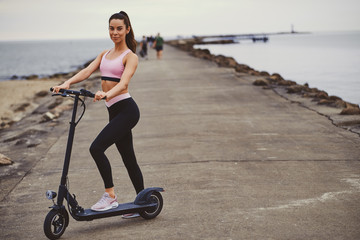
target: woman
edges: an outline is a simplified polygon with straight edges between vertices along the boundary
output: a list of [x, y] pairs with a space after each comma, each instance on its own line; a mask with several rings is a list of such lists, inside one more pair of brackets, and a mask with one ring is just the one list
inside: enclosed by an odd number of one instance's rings
[[117, 198], [115, 194], [111, 168], [109, 161], [104, 153], [106, 149], [114, 143], [120, 153], [131, 180], [137, 193], [144, 189], [143, 178], [141, 171], [137, 163], [133, 147], [132, 136], [131, 130], [137, 123], [139, 119], [139, 110], [135, 102], [131, 97], [128, 91], [128, 86], [132, 77], [136, 70], [138, 63], [138, 58], [136, 54], [136, 43], [130, 21], [128, 15], [122, 11], [112, 15], [109, 20], [109, 34], [111, 39], [114, 43], [114, 48], [108, 51], [103, 51], [90, 65], [62, 84], [54, 87], [54, 92], [58, 92], [61, 89], [69, 89], [71, 85], [82, 81], [86, 79], [96, 70], [100, 67], [102, 91], [98, 91], [95, 95], [94, 102], [106, 98], [105, 103], [109, 113], [109, 122], [99, 134], [91, 145], [90, 152], [95, 161], [105, 185], [105, 192], [102, 197], [96, 204], [90, 208], [94, 211], [104, 211], [118, 206]]

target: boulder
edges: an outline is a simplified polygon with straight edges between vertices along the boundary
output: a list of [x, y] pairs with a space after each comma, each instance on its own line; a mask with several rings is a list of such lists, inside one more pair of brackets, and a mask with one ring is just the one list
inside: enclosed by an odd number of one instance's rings
[[339, 100], [335, 100], [334, 106], [338, 108], [346, 108], [346, 102], [341, 99]]
[[248, 73], [251, 75], [256, 76], [260, 76], [260, 73], [258, 71], [254, 70], [250, 70]]
[[260, 76], [264, 76], [267, 77], [271, 75], [269, 73], [265, 71], [261, 71], [260, 74]]
[[44, 91], [40, 91], [35, 94], [36, 97], [42, 97], [47, 96], [49, 91], [43, 90]]
[[214, 57], [214, 61], [221, 67], [231, 67], [235, 68], [237, 65], [237, 63], [234, 58], [230, 57], [226, 57], [222, 55], [218, 55]]
[[304, 92], [303, 97], [307, 98], [311, 98], [315, 97], [315, 94], [313, 93], [305, 93]]
[[[347, 106], [346, 102], [341, 99], [340, 97], [335, 96], [331, 96], [327, 98], [321, 98], [318, 103], [320, 105], [327, 105], [332, 107], [341, 108], [346, 108]], [[313, 94], [315, 93], [310, 93]], [[316, 98], [316, 93], [315, 96]], [[325, 94], [324, 97], [326, 96]]]
[[248, 66], [249, 65], [241, 64], [237, 64], [235, 67], [236, 72], [247, 73], [252, 70], [254, 70]]
[[42, 123], [50, 121], [56, 119], [58, 116], [50, 112], [46, 112], [42, 117], [40, 121], [40, 123]]
[[192, 49], [191, 51], [191, 55], [192, 55], [199, 58], [206, 59], [210, 60], [212, 55], [211, 54], [209, 50], [207, 49]]
[[343, 115], [356, 115], [360, 114], [360, 110], [359, 105], [346, 102], [345, 103], [346, 107], [342, 110], [340, 114]]
[[64, 99], [63, 101], [63, 98], [57, 98], [54, 100], [48, 105], [48, 109], [53, 109], [59, 105], [63, 103]]
[[296, 82], [290, 80], [286, 80], [282, 79], [282, 80], [277, 81], [277, 84], [281, 86], [287, 86], [296, 85]]
[[267, 86], [269, 85], [269, 81], [265, 79], [258, 79], [254, 81], [253, 84], [253, 85], [258, 86]]
[[346, 103], [346, 108], [359, 108], [359, 105], [347, 102]]
[[25, 77], [25, 79], [29, 80], [38, 79], [39, 76], [34, 74], [35, 75], [30, 75]]
[[316, 88], [308, 88], [308, 92], [313, 93], [315, 94], [319, 92], [320, 91]]
[[8, 157], [0, 153], [0, 166], [3, 165], [11, 165], [13, 163], [11, 159]]
[[289, 94], [296, 93], [300, 93], [306, 89], [306, 87], [302, 85], [300, 85], [294, 84], [296, 85], [291, 85], [291, 86], [287, 88], [287, 93], [291, 93]]
[[30, 106], [30, 103], [26, 102], [28, 103], [23, 103], [15, 104], [11, 106], [15, 113], [16, 112], [21, 112], [25, 111], [28, 106]]
[[318, 105], [324, 105], [333, 106], [335, 103], [335, 101], [328, 99], [321, 99], [318, 103]]
[[339, 97], [335, 96], [329, 96], [329, 99], [334, 101], [341, 100], [343, 100]]
[[278, 82], [284, 80], [280, 74], [276, 73], [275, 73], [271, 75], [270, 78], [272, 80], [276, 82]]
[[340, 115], [358, 115], [360, 114], [360, 110], [359, 107], [347, 107], [341, 111]]
[[226, 60], [227, 64], [228, 67], [235, 68], [237, 65], [238, 64], [234, 58], [230, 57], [229, 56]]
[[315, 96], [316, 98], [321, 99], [329, 99], [329, 97], [327, 93], [323, 91], [319, 91]]

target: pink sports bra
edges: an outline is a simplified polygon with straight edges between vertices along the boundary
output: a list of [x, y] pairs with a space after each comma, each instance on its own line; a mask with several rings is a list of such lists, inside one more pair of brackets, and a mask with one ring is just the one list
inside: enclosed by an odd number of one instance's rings
[[107, 54], [111, 51], [110, 50], [105, 54], [103, 56], [100, 64], [101, 78], [103, 80], [119, 82], [124, 71], [123, 59], [125, 55], [126, 55], [132, 50], [128, 49], [121, 54], [121, 55], [116, 58], [111, 60], [107, 59], [106, 58]]

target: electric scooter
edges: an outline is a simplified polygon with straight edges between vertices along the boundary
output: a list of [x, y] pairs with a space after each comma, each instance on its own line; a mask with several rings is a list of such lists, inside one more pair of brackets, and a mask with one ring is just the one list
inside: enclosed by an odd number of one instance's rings
[[[58, 94], [53, 94], [52, 96], [70, 97], [74, 98], [73, 110], [71, 119], [69, 132], [61, 180], [58, 190], [58, 195], [56, 192], [48, 190], [46, 193], [46, 197], [54, 203], [46, 217], [44, 223], [44, 234], [50, 239], [57, 239], [61, 237], [65, 231], [69, 223], [69, 215], [63, 203], [65, 198], [67, 202], [68, 211], [73, 218], [78, 221], [90, 221], [96, 219], [104, 218], [132, 213], [138, 213], [145, 219], [152, 219], [159, 215], [163, 206], [163, 199], [160, 193], [165, 190], [162, 188], [156, 187], [144, 189], [138, 194], [133, 202], [119, 204], [117, 208], [99, 212], [89, 209], [85, 209], [79, 205], [74, 194], [72, 196], [67, 187], [67, 178], [69, 167], [72, 148], [76, 125], [79, 123], [85, 112], [85, 98], [88, 97], [94, 98], [95, 95], [89, 91], [82, 89], [79, 91], [61, 89]], [[76, 114], [79, 101], [82, 103], [83, 111], [78, 120], [76, 122]], [[57, 196], [56, 204], [54, 200]], [[85, 97], [82, 100], [81, 96]], [[49, 90], [52, 92], [52, 88]]]

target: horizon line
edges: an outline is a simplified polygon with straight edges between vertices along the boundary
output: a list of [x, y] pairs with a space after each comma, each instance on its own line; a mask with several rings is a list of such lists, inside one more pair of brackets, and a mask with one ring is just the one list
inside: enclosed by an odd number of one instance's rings
[[[90, 40], [112, 40], [108, 37], [74, 37], [72, 38], [10, 38], [8, 39], [0, 38], [0, 42], [13, 42], [34, 41], [63, 41]], [[355, 30], [330, 30], [308, 31], [295, 31], [295, 33], [325, 33], [346, 32], [360, 32], [360, 28]], [[162, 37], [167, 38], [179, 38], [183, 37], [204, 36], [215, 36], [215, 34], [201, 34], [203, 35], [195, 34], [171, 34], [167, 35], [162, 35]], [[261, 32], [257, 33], [240, 33], [216, 34], [216, 36], [220, 36], [221, 35], [225, 36], [230, 35], [237, 35], [258, 34], [269, 34], [269, 32]], [[142, 39], [143, 34], [140, 35], [135, 37], [135, 39]], [[275, 33], [282, 33], [287, 31], [279, 31], [277, 32], [272, 32]], [[152, 36], [150, 35], [144, 35], [147, 36]], [[286, 33], [290, 33], [292, 32], [288, 32]]]

